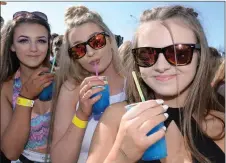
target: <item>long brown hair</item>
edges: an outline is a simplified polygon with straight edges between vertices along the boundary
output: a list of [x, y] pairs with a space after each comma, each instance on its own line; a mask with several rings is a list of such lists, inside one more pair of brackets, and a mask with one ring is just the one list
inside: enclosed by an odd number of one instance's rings
[[11, 47], [13, 43], [13, 38], [15, 30], [20, 24], [26, 23], [35, 24], [39, 24], [43, 26], [47, 29], [49, 37], [48, 40], [49, 44], [47, 53], [46, 57], [43, 62], [44, 65], [49, 66], [50, 50], [50, 27], [47, 21], [41, 19], [33, 16], [28, 16], [30, 17], [20, 17], [15, 20], [11, 20], [6, 23], [1, 31], [1, 52], [0, 78], [0, 82], [1, 84], [8, 79], [10, 79], [14, 74], [16, 72], [20, 65], [20, 62], [15, 52], [11, 51]]
[[[210, 85], [211, 77], [210, 69], [211, 61], [210, 57], [211, 57], [206, 37], [202, 27], [197, 17], [199, 15], [194, 10], [190, 8], [186, 8], [182, 6], [177, 5], [175, 6], [171, 6], [154, 8], [150, 10], [145, 10], [142, 14], [140, 20], [140, 25], [144, 23], [157, 20], [166, 24], [168, 24], [164, 22], [169, 19], [177, 19], [186, 25], [190, 29], [194, 32], [197, 41], [200, 45], [201, 49], [197, 71], [192, 83], [191, 83], [189, 92], [184, 105], [183, 112], [182, 127], [182, 131], [184, 134], [184, 140], [186, 147], [190, 151], [192, 156], [196, 158], [199, 162], [206, 163], [210, 163], [210, 161], [198, 151], [194, 143], [193, 136], [196, 133], [192, 133], [191, 124], [191, 120], [193, 115], [197, 120], [197, 124], [202, 124], [202, 122], [205, 122], [205, 117], [210, 114], [210, 110], [215, 110], [225, 112], [224, 108], [217, 100], [213, 90]], [[140, 84], [146, 99], [155, 99], [154, 91], [144, 82], [139, 71], [139, 67], [135, 63], [131, 53], [129, 60], [132, 64], [129, 65], [129, 72], [135, 70], [138, 75]], [[127, 91], [128, 103], [132, 103], [141, 101], [136, 89], [131, 73], [128, 73], [128, 84]], [[139, 34], [141, 31], [139, 26], [133, 40], [133, 48], [138, 48], [138, 40]], [[221, 139], [224, 134], [224, 129], [217, 137], [212, 137], [212, 139]], [[202, 126], [197, 126], [197, 129], [203, 134], [209, 137], [206, 133], [201, 127]], [[218, 119], [224, 124], [223, 120], [217, 117], [216, 118]], [[169, 27], [166, 26], [169, 31]], [[173, 36], [170, 34], [172, 39]]]
[[215, 75], [212, 82], [212, 86], [213, 88], [217, 88], [219, 86], [220, 82], [225, 81], [225, 60], [223, 60], [217, 70], [216, 72], [215, 70]]
[[211, 71], [212, 75], [212, 80], [214, 79], [216, 71], [218, 70], [219, 66], [223, 61], [224, 58], [223, 58], [217, 49], [213, 47], [209, 47], [209, 49], [212, 55], [211, 54], [211, 59], [212, 63], [210, 71]]

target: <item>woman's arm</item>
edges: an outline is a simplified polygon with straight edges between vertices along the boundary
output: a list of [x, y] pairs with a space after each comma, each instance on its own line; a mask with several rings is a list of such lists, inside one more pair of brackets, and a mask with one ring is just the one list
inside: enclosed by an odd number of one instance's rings
[[30, 127], [31, 112], [32, 108], [30, 107], [26, 107], [17, 105], [13, 113], [13, 111], [12, 106], [7, 97], [7, 91], [9, 91], [10, 90], [6, 88], [13, 85], [7, 84], [3, 85], [1, 92], [1, 149], [4, 153], [7, 158], [11, 160], [17, 160], [22, 152], [27, 141], [29, 135]]
[[[91, 91], [90, 90], [91, 87], [97, 85], [104, 85], [104, 81], [95, 81], [97, 77], [90, 77], [85, 79], [81, 86], [75, 87], [74, 85], [74, 90], [72, 91], [67, 88], [69, 85], [69, 88], [71, 84], [67, 84], [68, 86], [65, 85], [61, 88], [57, 103], [54, 124], [53, 139], [51, 151], [51, 156], [52, 162], [56, 163], [60, 163], [64, 162], [69, 163], [73, 163], [77, 161], [79, 156], [82, 143], [86, 128], [80, 128], [76, 126], [72, 123], [73, 116], [76, 115], [80, 120], [87, 121], [92, 111], [92, 104], [96, 102], [101, 96], [96, 96], [90, 99], [92, 95], [102, 90], [100, 88], [96, 88]], [[76, 112], [76, 105], [79, 100], [79, 107]]]
[[127, 104], [124, 101], [123, 103], [119, 103], [111, 105], [109, 108], [107, 108], [99, 122], [92, 139], [91, 147], [89, 151], [89, 155], [88, 158], [87, 163], [102, 163], [108, 155], [113, 145], [117, 135], [118, 129], [121, 119], [121, 118], [125, 112], [124, 106]]
[[[213, 138], [217, 138], [217, 139], [213, 141], [216, 143], [223, 152], [225, 152], [225, 127], [223, 123], [225, 123], [225, 113], [224, 113], [217, 111], [211, 110], [205, 119], [205, 120], [202, 125], [202, 126], [204, 130], [207, 134], [209, 136]], [[220, 138], [222, 139], [219, 139]]]
[[79, 92], [78, 88], [71, 88], [75, 90], [69, 90], [71, 86], [67, 83], [62, 86], [58, 99], [57, 104], [55, 115], [54, 123], [53, 138], [51, 150], [51, 158], [52, 162], [56, 163], [59, 162], [59, 163], [66, 162], [68, 163], [73, 162], [78, 158], [85, 130], [77, 127], [72, 123], [73, 116], [76, 114], [79, 118], [83, 120], [87, 120], [87, 117], [82, 117], [82, 114], [76, 113], [76, 103], [78, 102], [78, 98]]
[[[97, 129], [90, 152], [89, 157], [87, 162], [90, 163], [134, 163], [141, 158], [146, 149], [160, 139], [165, 135], [165, 127], [147, 137], [147, 133], [157, 125], [165, 120], [169, 116], [163, 113], [167, 110], [168, 106], [160, 106], [164, 101], [155, 100], [150, 100], [138, 104], [131, 109], [125, 113], [125, 102], [123, 105], [117, 104], [112, 107], [111, 110], [107, 110], [102, 119]], [[116, 121], [113, 119], [117, 119]], [[118, 111], [121, 110], [121, 112]]]

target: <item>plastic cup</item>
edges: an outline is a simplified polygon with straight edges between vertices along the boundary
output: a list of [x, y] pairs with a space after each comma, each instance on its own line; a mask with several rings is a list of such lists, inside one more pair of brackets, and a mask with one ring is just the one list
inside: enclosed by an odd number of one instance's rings
[[93, 104], [92, 108], [92, 112], [94, 115], [98, 115], [104, 112], [106, 108], [110, 105], [110, 95], [109, 86], [107, 81], [107, 77], [103, 76], [99, 76], [100, 79], [104, 81], [105, 85], [103, 86], [96, 86], [92, 88], [103, 87], [104, 89], [102, 91], [95, 94], [90, 97], [92, 98], [100, 94], [102, 94], [101, 98], [94, 104]]
[[[144, 153], [142, 157], [142, 160], [146, 161], [159, 160], [163, 158], [166, 158], [167, 154], [167, 150], [165, 137], [162, 138], [154, 144], [149, 147]], [[147, 133], [147, 137], [148, 136], [156, 132], [164, 126], [164, 123], [163, 122], [161, 123], [155, 127], [150, 131]], [[134, 104], [132, 104], [125, 106], [125, 107], [127, 111], [131, 109], [133, 107], [137, 105], [135, 102]]]
[[[40, 101], [48, 101], [52, 99], [53, 92], [54, 82], [52, 82], [49, 86], [45, 87], [39, 95], [38, 97]], [[43, 75], [47, 73], [51, 73], [49, 72], [43, 72], [39, 75]]]
[[47, 87], [45, 87], [39, 95], [39, 100], [42, 101], [48, 101], [52, 99], [53, 91], [54, 82], [53, 82]]

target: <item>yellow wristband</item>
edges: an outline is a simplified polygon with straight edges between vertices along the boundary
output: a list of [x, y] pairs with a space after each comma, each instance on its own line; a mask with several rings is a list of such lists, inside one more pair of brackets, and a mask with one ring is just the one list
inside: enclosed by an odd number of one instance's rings
[[77, 116], [76, 118], [76, 115], [75, 115], [72, 120], [72, 123], [76, 126], [80, 128], [86, 128], [88, 123], [88, 121], [84, 121], [80, 120]]
[[31, 100], [21, 97], [17, 97], [16, 105], [17, 104], [21, 106], [29, 107], [33, 107], [34, 106], [34, 102], [35, 101]]

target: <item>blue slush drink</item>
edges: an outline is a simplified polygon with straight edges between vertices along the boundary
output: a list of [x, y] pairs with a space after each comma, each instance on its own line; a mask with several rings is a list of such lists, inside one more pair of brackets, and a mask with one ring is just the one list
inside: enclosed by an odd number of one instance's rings
[[104, 87], [104, 89], [102, 91], [95, 94], [90, 97], [92, 98], [100, 94], [102, 94], [101, 98], [94, 104], [93, 104], [92, 108], [92, 112], [95, 116], [96, 115], [103, 113], [105, 110], [110, 104], [110, 97], [109, 86], [107, 81], [107, 77], [103, 76], [100, 76], [99, 78], [104, 81], [105, 85], [103, 86], [97, 86], [92, 88], [100, 87]]
[[[40, 101], [48, 101], [52, 99], [53, 92], [54, 82], [52, 82], [49, 86], [45, 87], [39, 95], [39, 97], [38, 97]], [[50, 73], [52, 72], [50, 72], [43, 72], [38, 75], [42, 75]]]
[[53, 82], [47, 87], [45, 87], [39, 95], [39, 100], [42, 101], [48, 101], [52, 99], [53, 91], [54, 82]]
[[[142, 160], [146, 161], [159, 160], [163, 158], [166, 158], [167, 154], [166, 141], [164, 136], [163, 138], [158, 141], [154, 144], [149, 147], [145, 152], [142, 157]], [[163, 121], [162, 123], [161, 123], [154, 128], [149, 132], [148, 131], [147, 136], [151, 135], [152, 134], [161, 129], [164, 125]], [[125, 107], [127, 111], [133, 107], [137, 105], [138, 104], [132, 104], [125, 106]]]

